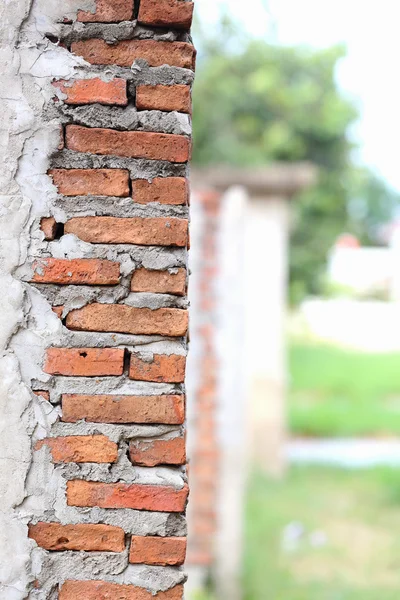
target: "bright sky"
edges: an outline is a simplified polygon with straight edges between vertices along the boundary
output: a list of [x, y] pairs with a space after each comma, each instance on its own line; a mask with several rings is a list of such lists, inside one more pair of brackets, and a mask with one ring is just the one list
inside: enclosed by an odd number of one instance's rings
[[196, 10], [200, 18], [212, 24], [218, 17], [219, 12], [224, 5], [229, 7], [229, 12], [250, 32], [258, 36], [264, 36], [269, 29], [272, 14], [277, 26], [277, 41], [284, 44], [301, 43], [321, 47], [344, 42], [348, 49], [348, 56], [342, 62], [337, 75], [339, 84], [343, 90], [357, 101], [362, 116], [353, 136], [361, 143], [360, 160], [375, 168], [389, 183], [400, 190], [400, 68], [400, 37], [399, 33], [400, 13], [400, 0], [244, 0], [197, 0]]

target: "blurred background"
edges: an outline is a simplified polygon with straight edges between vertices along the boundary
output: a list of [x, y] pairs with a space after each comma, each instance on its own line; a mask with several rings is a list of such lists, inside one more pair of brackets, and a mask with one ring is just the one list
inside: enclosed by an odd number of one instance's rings
[[396, 0], [374, 2], [339, 0], [199, 0], [193, 36], [198, 50], [197, 73], [193, 99], [194, 147], [192, 167], [191, 298], [191, 343], [187, 378], [191, 499], [189, 509], [189, 600], [394, 600], [400, 597], [400, 221], [399, 117], [400, 89], [398, 70], [400, 5]]

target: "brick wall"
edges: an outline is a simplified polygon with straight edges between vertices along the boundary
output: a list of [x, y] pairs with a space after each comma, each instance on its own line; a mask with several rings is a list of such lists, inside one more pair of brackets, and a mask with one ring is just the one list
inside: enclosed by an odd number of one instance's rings
[[98, 0], [94, 11], [78, 10], [76, 21], [66, 20], [59, 39], [51, 41], [83, 59], [74, 78], [53, 80], [54, 96], [46, 112], [61, 123], [59, 151], [53, 155], [48, 173], [57, 189], [53, 205], [38, 216], [34, 224], [41, 243], [33, 248], [29, 287], [50, 305], [60, 322], [59, 335], [46, 350], [42, 366], [44, 377], [33, 379], [32, 387], [42, 409], [55, 415], [51, 429], [38, 435], [34, 445], [35, 460], [42, 465], [42, 485], [55, 488], [56, 502], [34, 507], [28, 534], [39, 548], [42, 565], [31, 593], [34, 598], [133, 600], [180, 600], [183, 596], [186, 537], [185, 512], [188, 495], [185, 444], [185, 392], [184, 388], [187, 336], [188, 163], [191, 151], [191, 93], [195, 56], [189, 33], [194, 3], [176, 0]]

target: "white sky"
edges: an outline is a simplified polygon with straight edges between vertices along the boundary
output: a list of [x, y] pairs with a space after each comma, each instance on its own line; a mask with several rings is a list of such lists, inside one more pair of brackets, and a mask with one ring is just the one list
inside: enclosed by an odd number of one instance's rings
[[217, 19], [222, 6], [227, 5], [231, 14], [251, 33], [258, 36], [264, 36], [269, 29], [270, 17], [266, 6], [277, 22], [277, 41], [284, 44], [301, 43], [321, 47], [344, 42], [348, 49], [348, 56], [342, 62], [338, 71], [338, 80], [342, 89], [356, 100], [361, 113], [361, 118], [354, 135], [361, 144], [360, 159], [374, 168], [392, 185], [400, 190], [400, 87], [400, 0], [197, 0], [196, 8], [199, 18], [210, 23]]

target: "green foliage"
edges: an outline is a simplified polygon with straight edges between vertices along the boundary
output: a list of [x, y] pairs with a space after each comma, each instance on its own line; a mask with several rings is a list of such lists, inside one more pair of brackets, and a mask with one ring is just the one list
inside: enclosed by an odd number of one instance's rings
[[379, 435], [398, 435], [400, 431], [400, 373], [398, 367], [400, 357], [399, 353], [363, 353], [330, 346], [297, 343], [291, 345], [289, 351], [289, 423], [291, 431], [298, 435], [330, 437], [372, 436]]
[[[197, 75], [194, 92], [194, 165], [223, 164], [255, 166], [266, 165], [274, 161], [311, 161], [319, 166], [319, 180], [317, 185], [294, 201], [291, 261], [291, 284], [292, 300], [297, 301], [307, 293], [320, 293], [327, 253], [338, 235], [346, 229], [353, 230], [366, 238], [365, 230], [356, 214], [349, 218], [348, 207], [353, 194], [385, 194], [385, 186], [364, 171], [356, 171], [350, 160], [352, 146], [346, 133], [358, 116], [354, 105], [339, 92], [335, 79], [336, 65], [345, 55], [345, 49], [340, 46], [316, 51], [306, 47], [284, 47], [270, 44], [262, 40], [245, 38], [225, 16], [211, 38], [207, 37], [198, 25], [196, 40], [199, 50]], [[383, 214], [389, 212], [383, 196], [382, 211], [370, 210], [371, 221], [366, 224], [368, 234]], [[371, 179], [378, 183], [375, 193], [370, 187]], [[373, 204], [371, 197], [367, 204], [371, 210]]]
[[[258, 471], [250, 480], [246, 511], [244, 578], [244, 600], [377, 600], [397, 600], [400, 583], [397, 557], [399, 549], [397, 531], [400, 524], [399, 498], [400, 478], [398, 469], [385, 468], [357, 471], [317, 467], [297, 467], [291, 468], [284, 481], [271, 481]], [[286, 549], [282, 539], [288, 540], [288, 525], [297, 523], [298, 535]], [[322, 540], [320, 544], [313, 542], [313, 535]]]

